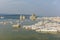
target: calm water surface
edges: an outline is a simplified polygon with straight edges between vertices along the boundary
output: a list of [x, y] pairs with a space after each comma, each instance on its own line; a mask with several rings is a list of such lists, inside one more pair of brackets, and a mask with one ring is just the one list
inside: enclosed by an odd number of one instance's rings
[[[4, 24], [0, 24], [0, 40], [60, 40], [60, 33], [57, 34], [37, 33], [38, 32], [32, 31], [32, 30], [25, 30], [25, 29], [19, 28], [19, 29], [15, 29], [12, 27], [12, 24], [9, 24], [9, 23], [5, 25]], [[0, 21], [12, 21], [15, 22], [16, 20], [0, 20]], [[35, 22], [32, 22], [30, 24], [32, 23], [32, 24]], [[28, 22], [29, 23], [29, 22]], [[27, 24], [27, 23], [26, 23]]]

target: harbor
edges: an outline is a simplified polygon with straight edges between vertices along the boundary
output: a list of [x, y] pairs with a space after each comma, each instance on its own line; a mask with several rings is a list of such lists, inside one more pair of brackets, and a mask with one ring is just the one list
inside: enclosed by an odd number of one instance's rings
[[[60, 18], [58, 17], [41, 17], [43, 18], [39, 18], [35, 19], [40, 21], [36, 23], [28, 26], [23, 26], [23, 28], [30, 30], [35, 30], [37, 32], [48, 32], [48, 33], [52, 32], [52, 33], [56, 32], [56, 33], [60, 32], [60, 22], [59, 24], [60, 20], [59, 22]], [[55, 20], [54, 21], [54, 19], [55, 19]], [[58, 21], [58, 19], [59, 19], [59, 20]], [[56, 20], [57, 20], [57, 21], [56, 22]]]
[[[34, 14], [33, 14], [30, 16], [29, 17], [28, 21], [24, 15], [22, 17], [22, 15], [18, 18], [20, 19], [18, 19], [14, 22], [6, 20], [7, 21], [0, 21], [0, 24], [7, 25], [7, 24], [11, 24], [13, 28], [20, 28], [20, 27], [24, 29], [30, 30], [34, 31], [33, 30], [37, 32], [44, 32], [48, 33], [52, 32], [52, 33], [56, 32], [56, 33], [60, 32], [60, 20], [59, 22], [60, 18], [60, 17], [38, 17]], [[10, 20], [11, 20], [11, 19], [10, 18]]]
[[[46, 17], [38, 17], [36, 19], [34, 17], [33, 20], [31, 20], [29, 15], [29, 19], [26, 18], [26, 15], [25, 18], [24, 18], [21, 16], [22, 18], [20, 18], [20, 16], [19, 16], [19, 19], [8, 19], [4, 17], [5, 19], [0, 19], [0, 40], [7, 40], [8, 39], [8, 40], [17, 40], [17, 39], [20, 40], [21, 39], [21, 40], [25, 40], [26, 39], [26, 40], [29, 40], [30, 39], [30, 40], [45, 40], [46, 39], [46, 40], [52, 40], [52, 39], [55, 40], [55, 39], [57, 40], [57, 39], [59, 40], [60, 39], [60, 32], [59, 31], [60, 31], [60, 28], [59, 27], [60, 27], [60, 24], [59, 21], [54, 21], [51, 19], [51, 17], [47, 17], [47, 18]], [[54, 17], [52, 17], [54, 19]], [[21, 21], [20, 19], [22, 19]], [[14, 15], [15, 18], [16, 18]], [[24, 15], [23, 15], [24, 16]], [[11, 17], [12, 17], [12, 16]], [[17, 17], [18, 18], [18, 17]], [[55, 18], [56, 19], [56, 18]], [[24, 19], [24, 20], [23, 20]], [[43, 20], [44, 19], [44, 20]]]
[[60, 40], [60, 0], [0, 0], [0, 40]]

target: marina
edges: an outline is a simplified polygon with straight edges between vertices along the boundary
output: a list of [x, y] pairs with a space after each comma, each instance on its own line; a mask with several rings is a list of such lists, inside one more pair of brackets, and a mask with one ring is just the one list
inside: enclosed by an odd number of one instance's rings
[[[35, 18], [36, 16], [35, 14], [33, 14], [29, 17], [30, 19], [26, 20], [25, 16], [20, 16], [20, 18], [17, 21], [15, 21], [15, 23], [11, 21], [8, 21], [8, 20], [7, 21], [1, 21], [0, 24], [4, 24], [5, 26], [6, 24], [12, 24], [12, 27], [19, 28], [22, 26], [22, 28], [24, 28], [24, 29], [28, 29], [28, 30], [35, 30], [36, 32], [60, 32], [60, 24], [59, 23], [60, 21], [59, 21], [60, 20], [60, 17], [41, 17], [40, 19], [39, 17]], [[28, 25], [26, 24], [28, 22], [29, 23], [29, 21], [28, 20], [30, 20], [30, 24], [33, 23], [32, 25]], [[34, 21], [38, 21], [36, 23], [33, 23]], [[32, 17], [33, 16], [32, 20], [30, 17]], [[24, 23], [25, 21], [24, 20], [26, 20], [26, 23]], [[52, 19], [55, 19], [55, 20], [52, 20]], [[57, 21], [54, 21], [57, 20]], [[59, 20], [58, 19], [59, 19]]]
[[[31, 19], [26, 19], [26, 18], [22, 21], [21, 22], [20, 17], [19, 15], [19, 19], [6, 19], [8, 18], [4, 19], [0, 19], [0, 36], [1, 34], [0, 39], [4, 40], [8, 40], [6, 39], [11, 40], [9, 39], [13, 40], [17, 40], [18, 39], [19, 40], [19, 39], [23, 40], [27, 39], [26, 40], [30, 39], [33, 40], [33, 39], [35, 40], [39, 40], [42, 39], [40, 40], [45, 40], [45, 39], [48, 40], [54, 39], [53, 40], [57, 39], [59, 40], [60, 39], [60, 26], [59, 22], [56, 22], [51, 19], [52, 20], [49, 20], [50, 16], [49, 18], [41, 17], [37, 17], [35, 21], [34, 19], [33, 22]], [[30, 16], [28, 17], [30, 18]], [[15, 16], [14, 15], [14, 17], [15, 17]], [[53, 18], [54, 20], [54, 17]], [[55, 17], [55, 19], [56, 19], [56, 18]], [[43, 19], [44, 19], [44, 20], [43, 21]], [[24, 38], [25, 39], [23, 39], [23, 38]], [[59, 38], [58, 38], [58, 37], [59, 37]], [[15, 38], [16, 38], [16, 39], [15, 39]], [[43, 38], [44, 38], [44, 39], [43, 39]]]
[[0, 40], [60, 40], [60, 0], [0, 0]]
[[[58, 22], [56, 23], [56, 22], [54, 22], [54, 20], [50, 20], [50, 21], [45, 19], [45, 17], [44, 18], [40, 18], [40, 22], [35, 23], [35, 24], [29, 26], [23, 26], [23, 28], [25, 28], [25, 29], [31, 29], [31, 30], [34, 30], [38, 32], [49, 32], [49, 33], [51, 32], [54, 33], [54, 32], [58, 32], [59, 31], [60, 32], [60, 26], [59, 26], [60, 24]], [[44, 19], [45, 21], [43, 22], [43, 20], [42, 19]], [[50, 19], [50, 18], [47, 18], [47, 19]], [[53, 22], [50, 22], [50, 21], [53, 21]], [[57, 20], [57, 18], [55, 18]], [[54, 19], [54, 16], [53, 19]], [[36, 20], [37, 20], [37, 19]], [[49, 22], [48, 21], [49, 21]]]

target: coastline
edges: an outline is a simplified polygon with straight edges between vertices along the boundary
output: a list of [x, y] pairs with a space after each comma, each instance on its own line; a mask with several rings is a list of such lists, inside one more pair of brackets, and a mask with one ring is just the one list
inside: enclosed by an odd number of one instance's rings
[[[60, 32], [60, 24], [58, 22], [60, 22], [59, 20], [60, 20], [60, 17], [50, 17], [49, 19], [48, 17], [38, 18], [36, 20], [40, 20], [39, 22], [32, 25], [29, 25], [29, 26], [23, 26], [23, 28], [27, 29], [27, 30], [35, 30], [36, 32], [57, 33]], [[45, 20], [43, 23], [42, 19]], [[55, 20], [53, 20], [54, 18]], [[58, 19], [59, 19], [59, 20]], [[56, 20], [57, 20], [57, 21]], [[50, 22], [49, 21], [50, 21]], [[52, 22], [53, 21], [53, 22]], [[56, 21], [56, 22], [55, 22]]]

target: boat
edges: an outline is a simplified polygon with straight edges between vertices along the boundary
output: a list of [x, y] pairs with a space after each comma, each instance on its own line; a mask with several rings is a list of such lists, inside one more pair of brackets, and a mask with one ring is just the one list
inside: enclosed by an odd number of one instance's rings
[[19, 23], [12, 25], [14, 28], [20, 28], [21, 26], [20, 21], [23, 21], [25, 18], [25, 16], [20, 16]]
[[30, 20], [34, 21], [35, 19], [36, 21], [36, 16], [37, 15], [33, 14], [30, 16]]
[[18, 24], [11, 25], [15, 28], [20, 28], [22, 26], [19, 24]]
[[25, 16], [20, 16], [20, 20], [22, 21], [25, 20]]

